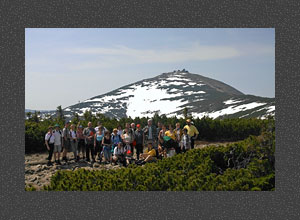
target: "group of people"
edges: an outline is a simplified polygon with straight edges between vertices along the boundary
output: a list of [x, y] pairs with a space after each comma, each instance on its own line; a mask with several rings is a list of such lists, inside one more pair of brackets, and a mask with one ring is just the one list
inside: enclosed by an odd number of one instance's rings
[[67, 122], [61, 132], [60, 127], [57, 123], [54, 127], [50, 126], [45, 136], [45, 143], [49, 153], [48, 160], [48, 166], [52, 165], [52, 157], [54, 152], [54, 159], [56, 164], [61, 165], [60, 159], [62, 154], [62, 160], [68, 162], [67, 152], [73, 152], [76, 163], [81, 159], [94, 162], [98, 161], [106, 163], [119, 163], [126, 166], [133, 161], [134, 152], [136, 155], [135, 164], [141, 164], [165, 157], [171, 157], [176, 154], [187, 151], [194, 148], [194, 141], [198, 136], [199, 132], [190, 119], [185, 120], [187, 124], [182, 129], [180, 123], [176, 123], [175, 129], [170, 123], [168, 126], [158, 122], [156, 127], [152, 122], [150, 118], [147, 125], [142, 129], [140, 124], [131, 123], [126, 123], [124, 130], [120, 125], [111, 132], [103, 126], [101, 122], [98, 122], [97, 127], [93, 128], [91, 122], [88, 123], [88, 127], [84, 128], [80, 123], [76, 126]]

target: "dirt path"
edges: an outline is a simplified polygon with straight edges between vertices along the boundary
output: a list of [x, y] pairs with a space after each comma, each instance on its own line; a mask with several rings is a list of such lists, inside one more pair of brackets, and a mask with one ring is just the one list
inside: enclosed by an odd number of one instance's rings
[[[41, 190], [44, 185], [48, 185], [50, 182], [51, 176], [54, 175], [57, 170], [76, 170], [82, 168], [89, 170], [113, 169], [117, 169], [122, 167], [118, 165], [104, 164], [100, 164], [97, 162], [93, 164], [91, 162], [87, 162], [81, 159], [79, 162], [76, 162], [72, 159], [66, 163], [61, 161], [62, 165], [57, 165], [53, 162], [53, 166], [47, 166], [47, 159], [48, 153], [43, 153], [41, 154], [31, 154], [25, 155], [25, 186], [34, 186], [37, 190]], [[214, 146], [225, 145], [233, 142], [217, 142], [195, 141], [195, 148], [203, 148], [209, 145], [216, 145]], [[67, 154], [68, 158], [73, 158], [72, 152]]]
[[197, 148], [201, 149], [210, 145], [218, 146], [223, 145], [231, 144], [232, 143], [237, 143], [235, 142], [230, 142], [226, 141], [220, 142], [216, 142], [200, 141], [196, 141], [195, 144], [195, 148]]
[[25, 186], [34, 186], [38, 190], [42, 189], [43, 185], [48, 185], [50, 182], [51, 176], [54, 175], [57, 170], [76, 170], [82, 168], [89, 170], [112, 169], [116, 169], [121, 167], [118, 165], [105, 164], [101, 164], [97, 162], [93, 164], [82, 159], [78, 162], [75, 162], [71, 153], [68, 153], [67, 157], [71, 159], [67, 163], [62, 161], [61, 162], [62, 165], [56, 165], [54, 162], [52, 166], [47, 166], [47, 159], [48, 153], [44, 153], [42, 154], [37, 154], [25, 155]]

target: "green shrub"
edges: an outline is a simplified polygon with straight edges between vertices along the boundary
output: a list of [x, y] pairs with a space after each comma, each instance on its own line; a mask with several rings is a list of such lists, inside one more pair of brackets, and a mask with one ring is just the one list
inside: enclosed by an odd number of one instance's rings
[[52, 176], [50, 185], [44, 188], [45, 190], [66, 191], [172, 191], [195, 191], [199, 190], [204, 191], [211, 190], [244, 191], [257, 190], [269, 191], [275, 189], [275, 170], [273, 158], [275, 150], [275, 137], [274, 133], [265, 133], [258, 137], [252, 136], [245, 140], [238, 143], [220, 147], [212, 146], [202, 149], [193, 149], [183, 154], [179, 154], [172, 157], [161, 160], [155, 163], [149, 163], [142, 167], [131, 165], [127, 168], [122, 168], [114, 170], [106, 170], [88, 171], [84, 169], [79, 169], [75, 171], [58, 171]]

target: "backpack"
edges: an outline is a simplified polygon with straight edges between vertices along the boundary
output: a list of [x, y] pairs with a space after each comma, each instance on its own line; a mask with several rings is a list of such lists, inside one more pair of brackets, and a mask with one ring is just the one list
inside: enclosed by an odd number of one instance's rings
[[[61, 130], [58, 130], [58, 131], [60, 134], [61, 135], [62, 135]], [[55, 129], [52, 133], [54, 134], [56, 131]]]

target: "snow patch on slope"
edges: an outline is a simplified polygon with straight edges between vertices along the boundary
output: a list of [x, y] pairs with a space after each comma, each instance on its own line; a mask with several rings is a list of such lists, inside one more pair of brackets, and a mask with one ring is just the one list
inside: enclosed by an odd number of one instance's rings
[[241, 100], [237, 100], [229, 99], [229, 100], [222, 102], [227, 105], [238, 103], [243, 101]]
[[[141, 86], [137, 86], [135, 90], [135, 95], [132, 97], [130, 97], [127, 103], [127, 113], [126, 111], [127, 116], [136, 117], [149, 117], [153, 116], [153, 113], [159, 111], [159, 114], [166, 114], [180, 110], [180, 106], [188, 103], [188, 101], [176, 100], [162, 100], [165, 99], [177, 97], [183, 94], [171, 94], [166, 92], [166, 90], [160, 89], [156, 86], [146, 88]], [[147, 93], [152, 95], [145, 96]]]
[[272, 106], [268, 107], [267, 113], [268, 112], [269, 113], [270, 112], [274, 112], [275, 110], [275, 106]]
[[207, 92], [201, 91], [187, 91], [183, 93], [186, 95], [190, 95], [197, 94], [203, 94]]
[[209, 112], [209, 117], [214, 118], [214, 119], [222, 115], [227, 115], [236, 113], [241, 111], [245, 111], [251, 109], [267, 104], [268, 103], [262, 103], [252, 102], [254, 103], [250, 103], [237, 106], [230, 106], [227, 108], [217, 111], [210, 113]]

